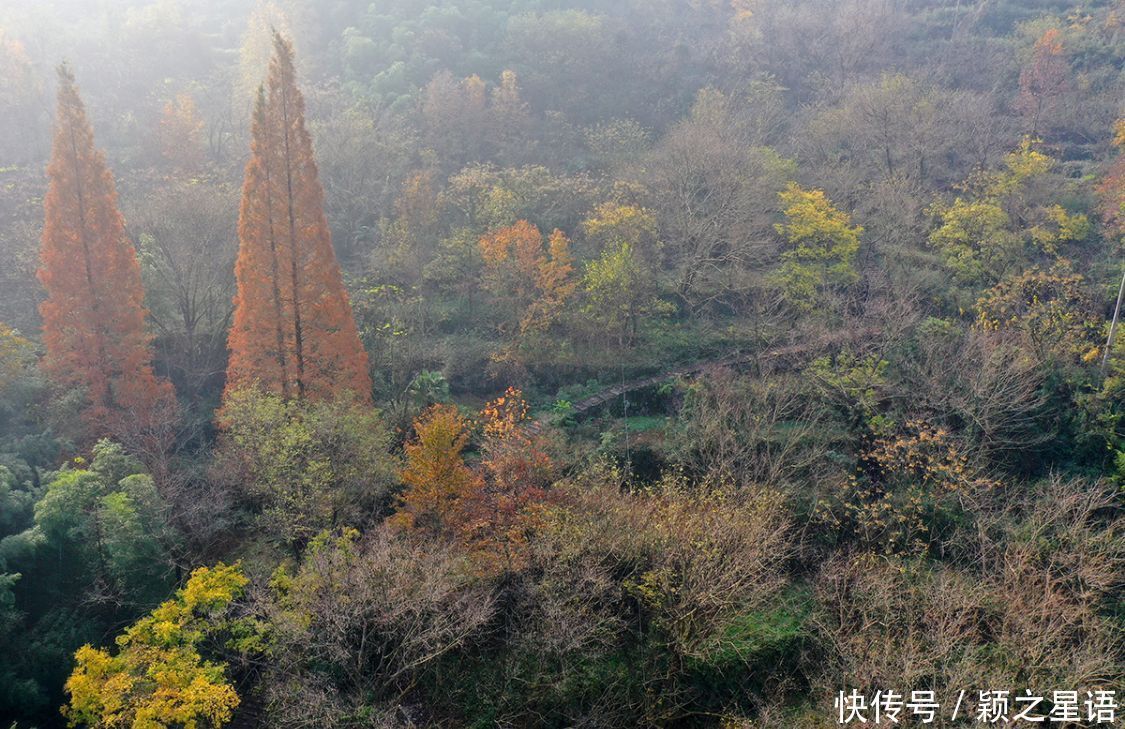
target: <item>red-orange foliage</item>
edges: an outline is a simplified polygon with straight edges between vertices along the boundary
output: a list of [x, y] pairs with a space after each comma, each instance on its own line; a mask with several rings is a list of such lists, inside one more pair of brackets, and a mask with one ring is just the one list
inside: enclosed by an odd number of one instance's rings
[[304, 100], [296, 84], [291, 44], [277, 33], [266, 88], [260, 88], [253, 118], [251, 157], [246, 167], [239, 223], [240, 250], [236, 267], [237, 289], [233, 327], [229, 336], [230, 360], [227, 373], [227, 392], [249, 386], [257, 386], [285, 397], [329, 399], [349, 390], [363, 401], [369, 400], [371, 387], [367, 355], [361, 343], [332, 245], [324, 209], [324, 196], [314, 158], [311, 138], [304, 124]]
[[1046, 31], [1035, 43], [1031, 62], [1022, 70], [1020, 78], [1020, 95], [1018, 103], [1021, 112], [1031, 119], [1031, 135], [1038, 133], [1041, 120], [1058, 106], [1059, 98], [1068, 87], [1069, 66], [1065, 56], [1060, 31], [1053, 28]]
[[434, 536], [454, 536], [459, 527], [461, 502], [479, 491], [482, 485], [480, 478], [465, 464], [462, 453], [469, 440], [469, 424], [458, 412], [454, 405], [435, 405], [414, 422], [416, 438], [405, 446], [406, 464], [400, 475], [407, 488], [402, 495], [398, 511], [391, 519], [391, 523], [401, 528], [422, 530]]
[[536, 280], [539, 296], [531, 305], [521, 321], [521, 330], [546, 329], [558, 318], [567, 302], [573, 295], [577, 287], [577, 282], [573, 275], [574, 271], [573, 260], [569, 248], [569, 239], [557, 228], [551, 235], [548, 241], [548, 256], [541, 261], [536, 276]]
[[196, 170], [202, 164], [202, 139], [203, 123], [193, 98], [190, 94], [182, 93], [165, 103], [160, 121], [159, 136], [162, 157], [173, 166], [186, 171]]
[[545, 330], [553, 323], [577, 287], [573, 275], [573, 260], [569, 251], [569, 240], [561, 231], [555, 230], [551, 235], [545, 250], [542, 235], [536, 226], [525, 220], [521, 220], [513, 225], [497, 230], [481, 238], [478, 244], [485, 267], [485, 284], [498, 299], [506, 300], [520, 312], [519, 329], [521, 333], [533, 330]]
[[86, 390], [82, 416], [86, 437], [134, 434], [166, 422], [176, 405], [171, 384], [154, 376], [145, 319], [140, 268], [117, 205], [115, 186], [102, 152], [95, 147], [93, 134], [71, 73], [65, 66], [59, 68], [58, 107], [51, 160], [48, 167], [49, 188], [45, 199], [45, 219], [38, 276], [48, 296], [40, 307], [46, 351], [44, 367], [54, 382], [63, 387], [78, 387]]
[[528, 406], [519, 390], [509, 387], [503, 396], [487, 404], [481, 413], [484, 435], [482, 467], [482, 487], [463, 502], [462, 539], [470, 549], [479, 567], [487, 572], [520, 570], [527, 564], [529, 541], [541, 521], [551, 474], [552, 462], [520, 425], [527, 419]]
[[541, 520], [552, 463], [522, 427], [529, 409], [519, 390], [509, 388], [502, 397], [488, 403], [481, 414], [483, 459], [478, 473], [466, 466], [462, 453], [469, 440], [469, 423], [451, 406], [434, 406], [415, 422], [415, 440], [405, 446], [407, 462], [401, 474], [407, 488], [390, 523], [400, 528], [448, 539], [465, 547], [477, 569], [486, 574], [522, 569], [528, 562], [528, 543]]
[[508, 295], [519, 301], [527, 301], [534, 297], [536, 275], [544, 257], [542, 235], [536, 226], [525, 220], [520, 220], [513, 225], [496, 230], [482, 237], [479, 242], [481, 255], [485, 265], [488, 286], [496, 296]]

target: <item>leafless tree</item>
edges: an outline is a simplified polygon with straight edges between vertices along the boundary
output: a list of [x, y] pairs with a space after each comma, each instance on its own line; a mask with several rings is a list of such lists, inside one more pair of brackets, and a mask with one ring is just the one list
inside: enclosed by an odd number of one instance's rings
[[392, 715], [431, 663], [476, 637], [494, 614], [495, 602], [489, 586], [475, 583], [458, 555], [439, 543], [410, 542], [379, 528], [354, 542], [350, 536], [311, 549], [288, 588], [263, 591], [256, 599], [257, 610], [273, 625], [276, 647], [264, 679], [272, 725], [286, 727], [339, 726], [347, 714], [332, 707], [357, 707], [374, 703], [384, 705]]
[[722, 369], [708, 374], [691, 386], [678, 432], [674, 436], [673, 447], [681, 462], [692, 472], [706, 475], [710, 479], [738, 484], [783, 484], [814, 468], [823, 456], [823, 449], [817, 446], [817, 433], [822, 427], [823, 415], [807, 395], [800, 392], [795, 382], [743, 377], [728, 369]]
[[1048, 400], [1044, 388], [1046, 373], [1016, 332], [986, 332], [973, 329], [963, 336], [938, 334], [920, 339], [917, 356], [904, 367], [901, 396], [907, 402], [961, 434], [968, 451], [987, 462], [1011, 464], [1022, 457], [1030, 456], [1053, 437], [1053, 427], [1047, 413]]
[[146, 304], [157, 335], [157, 352], [183, 399], [195, 406], [220, 383], [226, 364], [226, 337], [233, 306], [233, 268], [237, 245], [234, 222], [237, 218], [236, 194], [232, 188], [204, 183], [189, 183], [153, 192], [128, 218], [130, 231], [140, 251], [147, 292]]

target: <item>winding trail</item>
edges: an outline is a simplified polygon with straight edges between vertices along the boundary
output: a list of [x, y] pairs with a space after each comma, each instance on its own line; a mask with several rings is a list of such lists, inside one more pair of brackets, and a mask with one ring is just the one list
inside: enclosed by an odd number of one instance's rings
[[[581, 415], [597, 408], [622, 395], [676, 379], [700, 374], [709, 370], [746, 365], [757, 365], [813, 353], [819, 356], [847, 344], [873, 338], [882, 330], [871, 328], [838, 331], [832, 334], [755, 352], [734, 351], [722, 357], [714, 358], [674, 367], [659, 373], [634, 379], [602, 390], [574, 404], [573, 415]], [[238, 690], [243, 700], [227, 729], [253, 729], [260, 726], [266, 714], [265, 698], [251, 687]], [[551, 426], [552, 414], [546, 413], [523, 424], [523, 433], [535, 436]], [[406, 715], [410, 712], [404, 708], [402, 712]]]
[[[680, 378], [693, 376], [711, 370], [750, 364], [760, 365], [764, 363], [808, 353], [813, 349], [819, 354], [835, 347], [852, 342], [870, 338], [878, 334], [880, 330], [876, 328], [866, 328], [850, 331], [840, 331], [826, 337], [820, 337], [815, 340], [789, 344], [759, 352], [746, 352], [737, 350], [722, 357], [703, 360], [680, 366], [652, 375], [635, 379], [606, 388], [572, 405], [572, 415], [580, 416], [628, 393]], [[552, 425], [553, 413], [544, 413], [524, 424], [525, 435], [536, 435]]]

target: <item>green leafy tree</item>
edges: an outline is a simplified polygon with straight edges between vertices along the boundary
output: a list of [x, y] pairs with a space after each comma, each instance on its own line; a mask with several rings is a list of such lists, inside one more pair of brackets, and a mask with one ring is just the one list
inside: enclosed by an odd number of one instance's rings
[[385, 506], [396, 475], [390, 453], [390, 439], [377, 411], [346, 400], [331, 402], [288, 402], [279, 395], [247, 389], [230, 393], [224, 406], [221, 424], [224, 430], [217, 462], [217, 473], [260, 514], [260, 526], [277, 541], [298, 548], [316, 534], [336, 523], [357, 525]]
[[94, 446], [92, 462], [77, 459], [45, 479], [44, 486], [36, 486], [29, 468], [0, 469], [0, 609], [0, 650], [9, 657], [0, 673], [0, 714], [35, 722], [60, 696], [70, 655], [77, 647], [149, 609], [166, 595], [171, 582], [171, 552], [178, 547], [177, 533], [165, 521], [165, 507], [144, 468], [117, 444], [103, 440]]
[[[56, 462], [59, 444], [50, 430], [45, 427], [43, 415], [48, 406], [47, 382], [37, 365], [36, 346], [17, 331], [0, 323], [0, 465], [7, 466], [20, 481], [40, 485], [38, 469], [52, 466]], [[9, 511], [8, 519], [0, 515], [0, 537], [4, 534], [3, 522], [11, 520]], [[30, 520], [25, 521], [15, 532], [30, 525]]]
[[[23, 675], [15, 661], [6, 660], [0, 666], [0, 710], [8, 715], [18, 715], [26, 712], [31, 708], [41, 706], [44, 699], [43, 687], [34, 679]], [[22, 648], [26, 649], [25, 637], [21, 631], [24, 621], [23, 613], [17, 606], [13, 589], [22, 576], [18, 573], [5, 573], [0, 570], [0, 649], [7, 655], [13, 655]], [[4, 567], [0, 561], [0, 568]]]
[[164, 506], [149, 475], [145, 474], [139, 461], [126, 454], [120, 445], [103, 439], [93, 448], [93, 460], [88, 468], [65, 467], [47, 484], [45, 493], [35, 506], [33, 539], [42, 544], [45, 551], [64, 554], [71, 574], [87, 592], [128, 604], [148, 604], [167, 587], [169, 550], [175, 536], [164, 521]]
[[623, 347], [632, 346], [637, 338], [640, 321], [646, 316], [663, 312], [657, 294], [655, 274], [638, 253], [634, 245], [628, 242], [621, 242], [616, 247], [608, 249], [597, 259], [587, 264], [583, 282], [587, 303], [586, 312], [605, 333], [616, 335], [617, 344]]
[[859, 434], [880, 433], [895, 424], [880, 412], [885, 397], [886, 377], [889, 362], [876, 355], [860, 356], [847, 349], [835, 355], [822, 357], [813, 361], [808, 370], [814, 385], [824, 396], [847, 420], [850, 429]]
[[[20, 532], [32, 523], [35, 503], [39, 495], [39, 490], [19, 480], [10, 468], [0, 464], [0, 538]], [[0, 559], [4, 553], [0, 549]]]
[[441, 373], [427, 370], [423, 370], [414, 377], [407, 389], [407, 396], [413, 405], [419, 408], [423, 408], [438, 404], [445, 404], [451, 402], [449, 383]]

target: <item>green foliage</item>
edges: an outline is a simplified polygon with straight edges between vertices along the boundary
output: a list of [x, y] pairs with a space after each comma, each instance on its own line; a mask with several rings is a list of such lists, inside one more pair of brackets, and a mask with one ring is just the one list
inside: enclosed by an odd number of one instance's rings
[[887, 383], [887, 372], [890, 362], [876, 355], [859, 356], [848, 349], [834, 356], [822, 357], [814, 360], [807, 371], [818, 389], [841, 413], [850, 430], [860, 438], [872, 434], [879, 436], [886, 435], [896, 427], [893, 416], [885, 411]]
[[1010, 265], [1022, 246], [1021, 240], [1009, 230], [1010, 218], [998, 204], [986, 200], [969, 202], [957, 197], [950, 207], [933, 207], [932, 211], [940, 220], [940, 225], [930, 234], [930, 244], [941, 252], [947, 265], [961, 279], [970, 282], [996, 280]]
[[450, 402], [449, 384], [441, 373], [423, 370], [411, 382], [407, 389], [407, 393], [413, 405], [420, 411], [431, 405], [438, 404], [445, 404]]
[[[8, 491], [23, 491], [33, 495], [26, 496], [34, 501], [40, 488], [38, 469], [54, 467], [60, 444], [47, 426], [43, 411], [48, 407], [46, 382], [39, 372], [36, 360], [36, 349], [32, 342], [0, 322], [0, 468], [6, 467], [10, 472], [11, 480], [0, 475], [0, 483], [8, 482]], [[20, 530], [30, 525], [29, 513], [22, 507], [11, 504], [11, 510], [0, 509], [0, 536]]]
[[394, 459], [389, 455], [390, 440], [377, 411], [346, 400], [327, 402], [286, 401], [277, 395], [246, 389], [230, 395], [222, 412], [223, 433], [217, 467], [220, 475], [258, 514], [261, 528], [279, 543], [295, 546], [303, 545], [317, 533], [336, 524], [362, 524], [387, 507], [391, 490], [396, 481]]
[[776, 608], [748, 613], [734, 619], [716, 644], [716, 651], [707, 663], [720, 672], [725, 667], [735, 667], [740, 662], [751, 660], [757, 663], [762, 663], [778, 655], [790, 654], [807, 634], [804, 623], [808, 613], [808, 595], [802, 593], [799, 600], [792, 600]]
[[120, 600], [143, 605], [158, 597], [167, 587], [170, 550], [176, 537], [166, 524], [163, 503], [156, 491], [151, 477], [141, 472], [143, 467], [117, 444], [104, 440], [95, 445], [90, 469], [65, 467], [47, 484], [45, 493], [35, 506], [34, 537], [41, 540], [45, 551], [65, 554], [69, 563], [86, 582], [89, 588], [107, 589]]
[[[21, 482], [8, 467], [0, 464], [0, 539], [19, 532], [32, 524], [35, 502], [39, 499], [40, 490], [25, 482]], [[4, 551], [0, 548], [0, 561]]]
[[587, 298], [587, 312], [591, 320], [606, 333], [615, 333], [618, 346], [631, 346], [636, 340], [642, 319], [667, 312], [667, 308], [656, 297], [653, 273], [639, 256], [633, 245], [627, 242], [623, 242], [614, 248], [608, 249], [596, 260], [588, 262], [582, 284]]
[[802, 651], [811, 645], [813, 630], [809, 624], [813, 606], [811, 591], [804, 589], [795, 589], [782, 596], [774, 603], [733, 618], [704, 657], [690, 661], [688, 665], [698, 692], [706, 698], [701, 703], [705, 706], [713, 700], [713, 710], [730, 712], [741, 706], [749, 707], [749, 701], [738, 698], [769, 690], [770, 680], [799, 666]]
[[[1122, 155], [1112, 149], [1123, 62], [1120, 2], [1040, 0], [877, 2], [722, 0], [298, 0], [247, 2], [0, 3], [0, 159], [0, 226], [0, 321], [0, 374], [0, 722], [53, 727], [72, 668], [67, 719], [95, 726], [202, 729], [231, 721], [244, 685], [247, 717], [269, 727], [534, 726], [821, 728], [839, 687], [956, 690], [993, 685], [1098, 689], [1120, 674], [1120, 486], [1125, 480], [1125, 342], [1120, 335], [1102, 376], [1098, 365], [1120, 273]], [[237, 393], [216, 419], [230, 309], [230, 254], [250, 92], [266, 72], [262, 44], [271, 24], [295, 40], [333, 243], [370, 362], [378, 408]], [[157, 363], [192, 414], [183, 430], [80, 454], [52, 434], [72, 418], [82, 391], [51, 392], [38, 370], [38, 258], [46, 113], [42, 56], [62, 49], [91, 100], [145, 272], [147, 319]], [[516, 385], [535, 395], [535, 424], [507, 422], [504, 447], [465, 423], [454, 462], [474, 478], [460, 538], [386, 522], [401, 486], [433, 491], [437, 469], [397, 469], [414, 418], [437, 402], [457, 417]], [[193, 98], [208, 140], [190, 180], [162, 158], [170, 140], [156, 113], [166, 100]], [[481, 238], [520, 221], [563, 238], [482, 251]], [[177, 567], [237, 557], [270, 582], [252, 590], [233, 567], [200, 571], [175, 593]], [[652, 375], [671, 383], [621, 394], [613, 387]], [[577, 419], [574, 406], [595, 395], [604, 402]], [[614, 471], [627, 439], [629, 474]]]
[[557, 399], [551, 406], [551, 414], [553, 423], [559, 427], [566, 427], [574, 425], [576, 422], [574, 415], [575, 411], [571, 401], [564, 399]]
[[0, 542], [0, 573], [13, 571], [0, 580], [0, 650], [17, 657], [5, 663], [0, 680], [7, 688], [0, 692], [0, 709], [14, 716], [33, 716], [60, 693], [69, 656], [76, 647], [152, 605], [166, 594], [170, 583], [171, 550], [179, 547], [179, 535], [166, 524], [166, 507], [143, 468], [117, 444], [103, 440], [94, 446], [92, 462], [77, 460], [46, 479], [42, 487], [17, 482], [10, 471], [0, 466], [0, 499], [8, 533]]
[[[36, 680], [21, 674], [15, 661], [4, 661], [0, 668], [0, 707], [13, 715], [28, 713], [42, 705], [45, 698], [43, 688]], [[0, 572], [0, 648], [10, 655], [14, 653], [25, 637], [20, 634], [24, 616], [16, 605], [13, 589], [22, 575]]]

